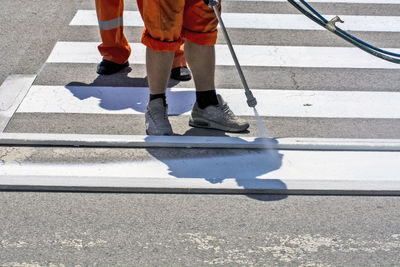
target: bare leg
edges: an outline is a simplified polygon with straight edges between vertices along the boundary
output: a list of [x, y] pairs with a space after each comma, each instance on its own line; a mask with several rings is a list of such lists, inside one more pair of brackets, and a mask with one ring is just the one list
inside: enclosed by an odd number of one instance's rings
[[167, 87], [171, 69], [174, 56], [174, 52], [158, 52], [148, 48], [146, 50], [146, 67], [149, 85], [151, 95], [152, 94], [161, 94], [165, 93]]
[[205, 46], [196, 44], [186, 40], [185, 43], [185, 57], [187, 61], [192, 72], [197, 92], [198, 91], [202, 91], [215, 90], [214, 75], [215, 77], [215, 50], [214, 46]]
[[[215, 51], [214, 46], [202, 46], [186, 41], [185, 46], [185, 57], [191, 69], [196, 87], [196, 102], [192, 110], [191, 116], [188, 124], [195, 127], [209, 128], [232, 132], [241, 132], [246, 130], [250, 126], [247, 122], [236, 116], [234, 114], [223, 100], [222, 97], [215, 94], [215, 85], [214, 81], [215, 71]], [[205, 97], [205, 101], [200, 101], [203, 95]], [[214, 103], [210, 103], [213, 101], [218, 101]], [[203, 102], [204, 107], [201, 106]]]
[[150, 100], [155, 95], [163, 95], [162, 99], [158, 96], [148, 103], [145, 114], [146, 133], [150, 135], [172, 135], [173, 133], [172, 128], [168, 120], [167, 107], [162, 101], [165, 101], [165, 93], [167, 86], [170, 72], [174, 55], [174, 52], [156, 52], [147, 47], [146, 54], [146, 66], [150, 92]]

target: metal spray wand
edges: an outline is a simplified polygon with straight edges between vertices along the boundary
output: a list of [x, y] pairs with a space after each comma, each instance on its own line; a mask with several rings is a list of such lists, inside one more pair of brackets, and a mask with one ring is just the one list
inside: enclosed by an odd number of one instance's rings
[[231, 42], [224, 24], [220, 13], [218, 9], [218, 5], [219, 1], [217, 0], [209, 0], [208, 2], [208, 6], [213, 8], [214, 11], [220, 24], [224, 36], [229, 48], [231, 54], [238, 72], [244, 88], [245, 90], [245, 94], [247, 99], [247, 103], [249, 107], [255, 107], [257, 103], [257, 101], [250, 90], [247, 83], [236, 55]]

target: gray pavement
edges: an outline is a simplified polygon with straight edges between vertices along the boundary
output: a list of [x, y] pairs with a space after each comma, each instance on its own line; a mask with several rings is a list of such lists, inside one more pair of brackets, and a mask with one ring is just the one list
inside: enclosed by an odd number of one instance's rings
[[[397, 91], [400, 80], [397, 74], [399, 70], [365, 69], [349, 69], [293, 68], [271, 67], [248, 67], [244, 66], [242, 68], [251, 89], [266, 89], [271, 88], [275, 89], [296, 90], [323, 90], [356, 91], [360, 90], [365, 91]], [[146, 78], [145, 66], [140, 64], [133, 64], [128, 68], [115, 75], [107, 76], [98, 76], [95, 71], [96, 64], [65, 64], [53, 63], [45, 66], [34, 84], [39, 85], [104, 86], [147, 86]], [[217, 88], [241, 88], [240, 79], [237, 74], [236, 68], [232, 66], [217, 66], [216, 71], [216, 84]], [[170, 80], [169, 85], [178, 88], [194, 88], [194, 81], [181, 82]]]
[[[32, 133], [65, 133], [88, 134], [124, 134], [145, 135], [145, 130], [143, 127], [144, 119], [142, 115], [128, 115], [74, 114], [55, 114], [19, 113], [14, 115], [5, 132]], [[369, 119], [303, 118], [273, 117], [261, 119], [263, 123], [268, 126], [268, 132], [271, 136], [278, 137], [303, 137], [326, 138], [367, 138], [398, 139], [400, 136], [400, 127], [399, 120], [395, 119]], [[244, 117], [251, 124], [247, 133], [227, 133], [216, 130], [209, 130], [205, 129], [188, 127], [189, 115], [180, 116], [171, 116], [170, 121], [175, 135], [202, 136], [232, 136], [239, 137], [254, 136], [256, 137], [261, 135], [254, 117]], [[128, 119], [130, 123], [126, 123]]]
[[[79, 266], [184, 265], [211, 265], [316, 266], [400, 266], [400, 206], [397, 197], [248, 195], [122, 194], [9, 192], [1, 191], [0, 198], [0, 266]], [[57, 41], [99, 41], [96, 28], [67, 26], [78, 9], [93, 9], [93, 2], [76, 0], [71, 1], [29, 0], [8, 1], [2, 0], [0, 12], [0, 56], [6, 64], [0, 64], [0, 84], [10, 74], [37, 74]], [[399, 79], [398, 70], [318, 70], [317, 78], [310, 79], [315, 70], [310, 69], [268, 68], [244, 69], [251, 88], [266, 88], [324, 90], [398, 91]], [[361, 119], [357, 120], [280, 118], [264, 118], [274, 136], [356, 137], [369, 138], [398, 138], [400, 120]], [[112, 123], [127, 120], [124, 116], [103, 116], [75, 114], [66, 115], [52, 114], [15, 114], [7, 131], [33, 132], [98, 133], [129, 134], [143, 132], [138, 128], [143, 118], [134, 118], [132, 125]], [[66, 154], [83, 163], [134, 157], [138, 159], [149, 157], [144, 150], [123, 149], [119, 150], [104, 149], [94, 154], [92, 150], [80, 148], [1, 147], [1, 162], [66, 162]], [[36, 84], [66, 85], [71, 82], [90, 84], [96, 79], [94, 63], [78, 67], [72, 65], [48, 64], [38, 78]], [[256, 35], [252, 40], [253, 44], [284, 44], [311, 45], [314, 37], [325, 45], [348, 45], [326, 33], [302, 35], [297, 32], [255, 31]], [[323, 13], [374, 15], [399, 15], [400, 5], [380, 5], [378, 10], [366, 4], [314, 4]], [[240, 12], [297, 13], [286, 3], [226, 3], [223, 11]], [[398, 34], [364, 33], [360, 36], [380, 46], [399, 47]], [[240, 88], [234, 68], [224, 67], [218, 69], [217, 84], [223, 88], [234, 86]], [[242, 30], [234, 30], [234, 43], [240, 43], [252, 36]], [[180, 134], [187, 132], [183, 120], [174, 117], [172, 121]], [[143, 66], [133, 66], [131, 77], [145, 77]], [[102, 81], [103, 85], [122, 86], [118, 77]], [[133, 28], [126, 31], [129, 38], [136, 38], [140, 30]], [[127, 1], [127, 9], [136, 10], [134, 1]], [[211, 134], [198, 131], [198, 135]]]
[[0, 57], [3, 61], [0, 65], [0, 82], [2, 83], [9, 74], [37, 74], [55, 43], [62, 36], [74, 14], [82, 1], [76, 0], [68, 1], [67, 8], [63, 8], [65, 2], [60, 0], [56, 1], [40, 0], [32, 2], [22, 0], [10, 1], [2, 0], [0, 12]]
[[2, 192], [0, 199], [2, 210], [0, 214], [1, 226], [0, 261], [4, 266], [205, 266], [213, 264], [219, 266], [399, 266], [400, 258], [399, 205], [396, 197], [359, 197], [327, 196], [323, 197], [285, 196], [201, 195], [101, 194]]

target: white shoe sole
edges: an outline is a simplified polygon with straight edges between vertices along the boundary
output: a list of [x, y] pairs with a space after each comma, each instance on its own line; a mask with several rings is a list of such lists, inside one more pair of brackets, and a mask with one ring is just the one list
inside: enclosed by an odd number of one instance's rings
[[189, 125], [193, 127], [202, 128], [213, 129], [220, 130], [228, 132], [242, 132], [248, 129], [249, 125], [244, 126], [241, 128], [235, 128], [219, 124], [218, 123], [199, 118], [194, 119], [191, 117], [189, 121]]

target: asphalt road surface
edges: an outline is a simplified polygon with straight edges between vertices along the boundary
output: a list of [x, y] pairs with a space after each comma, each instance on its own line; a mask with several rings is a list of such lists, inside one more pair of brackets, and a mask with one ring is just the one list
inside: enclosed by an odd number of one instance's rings
[[[397, 197], [340, 196], [161, 194], [64, 193], [60, 192], [20, 192], [0, 191], [0, 266], [72, 266], [199, 265], [328, 266], [400, 266], [400, 205]], [[84, 25], [69, 25], [79, 10], [95, 10], [92, 1], [52, 1], [48, 0], [26, 1], [14, 1], [0, 0], [0, 84], [11, 74], [39, 74], [34, 86], [70, 86], [105, 87], [144, 86], [145, 69], [143, 64], [132, 64], [128, 70], [112, 77], [98, 77], [95, 72], [96, 62], [90, 59], [85, 63], [73, 62], [47, 62], [56, 42], [90, 43], [100, 41], [96, 26]], [[290, 91], [306, 90], [311, 97], [322, 91], [337, 93], [339, 97], [349, 91], [394, 93], [399, 91], [399, 69], [383, 66], [335, 68], [315, 66], [305, 68], [303, 60], [299, 66], [245, 66], [244, 70], [250, 86], [262, 94], [271, 89]], [[50, 109], [42, 111], [27, 102], [27, 109], [16, 112], [5, 131], [9, 132], [133, 134], [143, 134], [143, 118], [138, 107], [134, 114], [113, 114], [104, 97], [103, 113], [54, 112]], [[347, 118], [343, 112], [337, 117], [318, 117], [262, 116], [272, 136], [359, 138], [399, 138], [400, 122], [397, 116]], [[86, 149], [82, 148], [1, 146], [0, 157], [3, 164], [19, 164], [47, 162], [67, 163], [70, 157], [79, 163], [115, 161], [133, 156], [137, 159], [162, 158], [170, 154], [171, 150]], [[327, 32], [309, 30], [244, 29], [229, 29], [235, 45], [323, 47], [350, 47]], [[361, 4], [358, 0], [351, 3], [316, 3], [312, 5], [324, 13], [367, 16], [397, 16], [400, 11], [400, 4]], [[284, 2], [225, 2], [224, 13], [244, 13], [297, 14], [297, 11]], [[400, 48], [398, 32], [356, 31], [357, 35], [381, 47]], [[217, 88], [242, 88], [233, 65], [217, 66]], [[190, 130], [186, 124], [187, 115], [178, 110], [173, 125], [178, 134], [203, 135], [208, 133]], [[129, 40], [134, 43], [139, 42], [141, 27], [129, 26], [126, 31]], [[78, 99], [85, 100], [84, 96], [74, 94], [76, 99], [60, 97], [59, 105]], [[248, 116], [252, 126], [249, 136], [258, 134], [253, 117]], [[172, 83], [175, 88], [192, 88], [193, 83]], [[137, 11], [134, 1], [128, 1], [125, 10]], [[40, 99], [28, 96], [31, 104]], [[128, 117], [132, 120], [131, 126], [124, 123]], [[220, 150], [200, 153], [219, 154]], [[221, 35], [217, 43], [223, 44]]]

